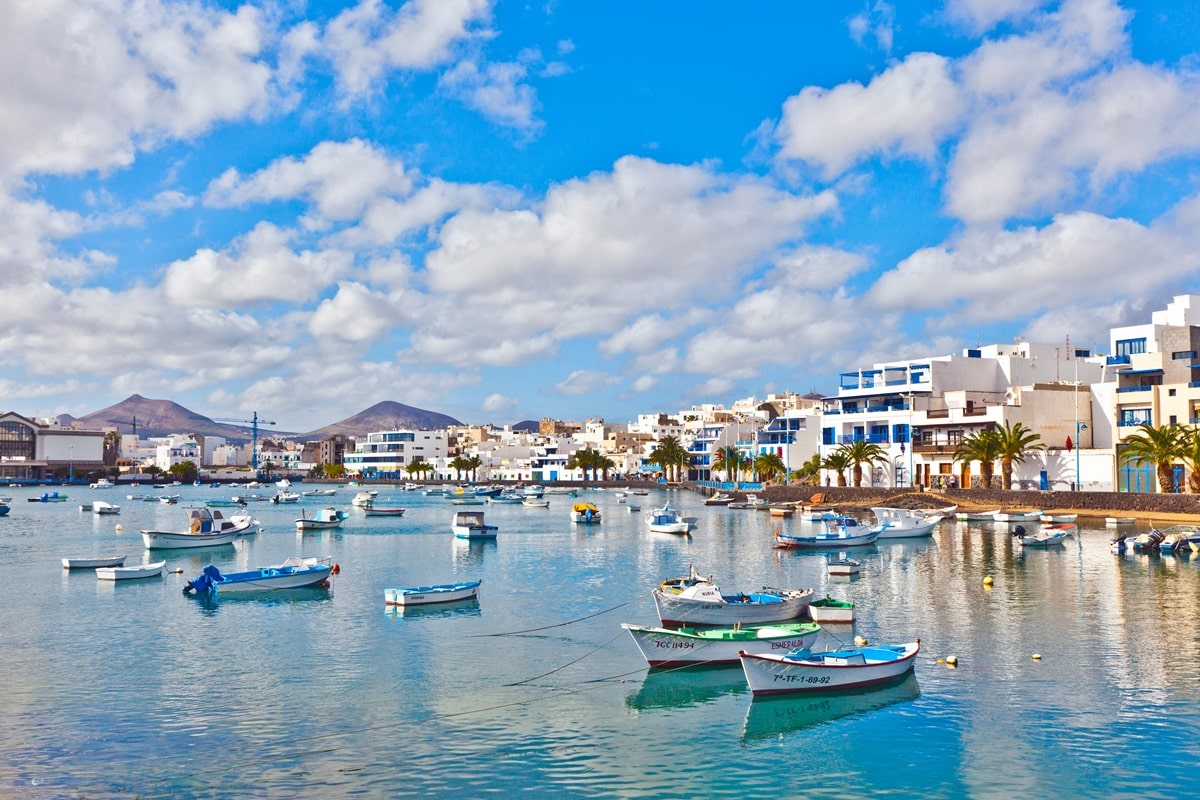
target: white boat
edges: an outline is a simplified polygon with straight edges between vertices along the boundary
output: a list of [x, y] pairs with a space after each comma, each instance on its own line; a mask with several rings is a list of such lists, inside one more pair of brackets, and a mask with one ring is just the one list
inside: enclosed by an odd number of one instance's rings
[[274, 495], [271, 499], [271, 502], [278, 504], [287, 503], [297, 503], [301, 500], [301, 495], [295, 492], [285, 490], [281, 490]]
[[165, 567], [165, 560], [152, 563], [134, 566], [123, 566], [103, 567], [95, 569], [97, 579], [113, 581], [158, 577], [162, 575]]
[[1024, 547], [1047, 547], [1061, 545], [1065, 539], [1073, 535], [1076, 529], [1075, 524], [1063, 523], [1062, 524], [1044, 525], [1038, 530], [1032, 533], [1028, 533], [1023, 526], [1018, 525], [1013, 534], [1017, 539], [1020, 545]]
[[1074, 513], [1063, 513], [1061, 514], [1043, 514], [1040, 518], [1040, 522], [1045, 523], [1055, 524], [1062, 523], [1076, 523], [1078, 515]]
[[484, 520], [484, 513], [480, 511], [457, 511], [454, 515], [451, 526], [453, 532], [456, 537], [462, 539], [496, 539], [498, 527], [493, 525], [486, 524]]
[[522, 504], [524, 507], [539, 508], [547, 508], [551, 501], [538, 496], [528, 496], [522, 499]]
[[727, 506], [736, 499], [732, 495], [722, 492], [718, 492], [703, 499], [702, 504], [712, 506]]
[[741, 653], [740, 659], [751, 693], [755, 696], [850, 689], [888, 683], [913, 670], [921, 644], [919, 640], [902, 645], [861, 646], [819, 653], [799, 649], [784, 655]]
[[141, 531], [145, 546], [149, 549], [174, 549], [193, 548], [231, 544], [238, 536], [254, 532], [259, 523], [255, 518], [248, 514], [239, 514], [225, 519], [219, 510], [204, 508], [187, 509], [190, 522], [188, 529], [183, 531], [165, 531], [145, 530]]
[[932, 535], [933, 530], [943, 517], [937, 514], [930, 516], [923, 511], [910, 509], [889, 507], [871, 507], [878, 523], [870, 529], [879, 532], [879, 539], [913, 538], [923, 536]]
[[480, 580], [396, 589], [384, 589], [385, 605], [404, 606], [426, 605], [453, 602], [476, 598], [481, 584]]
[[368, 517], [397, 517], [401, 516], [405, 513], [406, 509], [402, 507], [380, 507], [372, 505], [364, 508], [364, 514]]
[[1042, 514], [1042, 509], [1027, 511], [996, 511], [993, 519], [997, 522], [1016, 524], [1031, 522], [1039, 522]]
[[834, 599], [827, 594], [824, 598], [813, 600], [809, 603], [809, 616], [815, 623], [830, 624], [844, 624], [854, 622], [855, 605], [851, 602]]
[[764, 510], [769, 510], [771, 505], [769, 501], [764, 498], [760, 498], [755, 494], [747, 494], [745, 501], [735, 501], [728, 504], [728, 508], [735, 509]]
[[667, 627], [678, 627], [686, 625], [731, 626], [738, 624], [755, 625], [792, 620], [803, 616], [813, 593], [813, 589], [787, 590], [764, 587], [758, 592], [724, 595], [711, 578], [702, 578], [692, 567], [687, 577], [663, 580], [653, 593], [661, 624]]
[[331, 563], [331, 557], [304, 557], [292, 556], [280, 564], [248, 571], [222, 574], [214, 565], [207, 565], [198, 577], [185, 585], [183, 593], [209, 594], [214, 593], [222, 595], [291, 589], [326, 585], [330, 576], [338, 572], [338, 566]]
[[62, 565], [64, 569], [93, 569], [101, 567], [111, 567], [122, 566], [126, 557], [125, 555], [110, 556], [86, 558], [62, 558]]
[[1191, 548], [1193, 544], [1200, 543], [1200, 526], [1185, 523], [1174, 525], [1161, 529], [1162, 538], [1158, 543], [1158, 549], [1163, 552], [1176, 552]]
[[94, 482], [89, 484], [90, 489], [110, 489], [115, 487], [115, 484], [107, 478], [101, 478]]
[[359, 491], [354, 497], [351, 502], [353, 506], [360, 507], [367, 507], [372, 505], [378, 493], [377, 491]]
[[331, 496], [337, 493], [335, 488], [329, 488], [327, 489], [316, 489], [306, 490], [301, 492], [301, 496]]
[[331, 507], [318, 509], [310, 515], [307, 511], [302, 511], [302, 518], [294, 520], [297, 530], [310, 530], [331, 529], [340, 527], [349, 516], [345, 511]]
[[781, 622], [768, 625], [709, 628], [671, 628], [642, 626], [622, 622], [622, 627], [630, 633], [641, 653], [651, 668], [671, 668], [688, 666], [734, 664], [739, 663], [739, 652], [770, 653], [810, 647], [820, 634], [821, 626], [814, 623], [787, 623]]
[[823, 521], [824, 529], [807, 535], [786, 534], [777, 530], [775, 536], [775, 547], [782, 549], [809, 549], [840, 548], [871, 545], [875, 543], [879, 537], [879, 532], [861, 525], [857, 520], [851, 517], [844, 517], [839, 519]]
[[497, 495], [486, 497], [486, 502], [490, 504], [520, 504], [525, 499], [523, 495], [513, 492], [504, 491]]
[[1135, 518], [1131, 517], [1106, 517], [1105, 522], [1106, 526], [1111, 526], [1130, 525], [1135, 524]]
[[586, 502], [574, 503], [571, 510], [571, 522], [577, 524], [599, 524], [601, 521], [601, 512], [594, 504]]
[[660, 508], [652, 510], [646, 514], [645, 519], [650, 532], [674, 534], [688, 534], [691, 528], [690, 524], [678, 511], [667, 504]]
[[93, 513], [100, 515], [115, 515], [120, 513], [120, 506], [103, 501], [95, 501], [91, 504]]
[[959, 511], [954, 515], [958, 521], [975, 522], [994, 522], [996, 519], [995, 515], [1001, 510], [995, 509], [990, 511], [978, 512]]
[[832, 506], [803, 506], [799, 512], [799, 517], [801, 521], [808, 522], [819, 522], [837, 519], [839, 515], [835, 511]]
[[451, 501], [453, 505], [482, 505], [486, 503], [486, 497], [481, 495], [451, 495]]
[[858, 574], [861, 568], [860, 562], [847, 558], [843, 557], [838, 559], [829, 561], [827, 565], [827, 573], [832, 576], [850, 576]]

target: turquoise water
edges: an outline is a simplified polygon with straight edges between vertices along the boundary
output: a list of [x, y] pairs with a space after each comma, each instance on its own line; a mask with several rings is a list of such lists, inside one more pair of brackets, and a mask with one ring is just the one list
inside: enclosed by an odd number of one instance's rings
[[[1081, 525], [1081, 537], [1054, 551], [1022, 551], [1002, 526], [943, 522], [932, 537], [855, 549], [864, 569], [854, 580], [825, 575], [826, 553], [783, 552], [770, 547], [774, 527], [807, 527], [758, 512], [704, 507], [692, 493], [659, 491], [632, 499], [646, 509], [666, 499], [701, 519], [692, 538], [650, 533], [611, 491], [585, 492], [605, 515], [601, 526], [573, 526], [566, 520], [570, 497], [552, 497], [548, 510], [491, 504], [481, 508], [500, 531], [496, 542], [468, 543], [451, 537], [449, 501], [384, 487], [379, 491], [410, 509], [402, 519], [366, 518], [356, 509], [341, 530], [297, 533], [297, 506], [251, 505], [265, 530], [224, 549], [145, 552], [138, 529], [184, 527], [185, 504], [232, 493], [229, 488], [183, 487], [180, 506], [126, 500], [124, 489], [103, 492], [71, 487], [67, 504], [26, 503], [40, 489], [0, 489], [13, 498], [11, 515], [0, 519], [0, 638], [6, 675], [0, 698], [0, 796], [28, 798], [457, 797], [499, 796], [518, 791], [557, 797], [1010, 797], [1176, 797], [1192, 793], [1200, 747], [1200, 636], [1196, 631], [1200, 558], [1111, 554], [1105, 528]], [[855, 626], [829, 626], [817, 648], [863, 637], [877, 643], [923, 640], [915, 675], [902, 684], [867, 693], [752, 700], [737, 668], [650, 674], [620, 622], [655, 623], [651, 588], [693, 564], [730, 591], [763, 586], [811, 587], [859, 604]], [[279, 597], [197, 600], [180, 591], [209, 562], [228, 572], [272, 564], [294, 555], [330, 555], [342, 568], [331, 589], [298, 590]], [[478, 603], [404, 612], [385, 611], [384, 588], [482, 578]], [[126, 553], [130, 564], [165, 557], [172, 575], [115, 585], [60, 568], [61, 557]], [[117, 517], [80, 512], [77, 503], [96, 498], [123, 505]], [[351, 488], [333, 497], [303, 499], [304, 507], [350, 507]], [[955, 655], [957, 669], [937, 661]]]

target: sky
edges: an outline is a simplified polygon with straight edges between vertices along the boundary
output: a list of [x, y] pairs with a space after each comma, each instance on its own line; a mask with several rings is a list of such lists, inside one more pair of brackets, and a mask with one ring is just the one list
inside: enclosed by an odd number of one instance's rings
[[1175, 295], [1200, 293], [1200, 4], [1183, 0], [954, 0], [923, 2], [367, 0], [14, 0], [0, 26], [0, 395], [0, 409], [35, 417], [94, 412], [134, 394], [175, 401], [207, 417], [273, 420], [280, 430], [307, 432], [389, 399], [478, 424], [599, 417], [611, 422], [777, 392], [836, 394], [839, 372], [1022, 338], [1106, 350], [1110, 327], [1145, 323]]

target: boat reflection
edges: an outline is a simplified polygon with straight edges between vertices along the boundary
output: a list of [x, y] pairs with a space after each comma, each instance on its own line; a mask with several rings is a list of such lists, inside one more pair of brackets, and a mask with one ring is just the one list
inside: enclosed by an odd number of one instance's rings
[[218, 592], [204, 592], [188, 596], [200, 607], [208, 611], [218, 611], [221, 605], [233, 603], [255, 603], [263, 605], [282, 605], [296, 603], [323, 602], [332, 600], [332, 592], [330, 587], [322, 586], [313, 586], [258, 592], [238, 592], [222, 595]]
[[657, 670], [650, 670], [636, 693], [627, 696], [625, 705], [629, 708], [639, 710], [684, 708], [707, 703], [724, 696], [748, 693], [748, 688], [744, 674], [739, 666], [692, 667]]
[[481, 616], [481, 608], [477, 597], [450, 602], [424, 605], [404, 606], [389, 605], [385, 607], [385, 613], [389, 618], [420, 619], [442, 618], [460, 616]]
[[843, 692], [778, 696], [753, 699], [748, 710], [743, 727], [742, 741], [750, 741], [778, 737], [851, 715], [880, 709], [895, 704], [916, 699], [920, 692], [915, 674], [910, 672], [901, 681], [879, 688], [873, 687]]

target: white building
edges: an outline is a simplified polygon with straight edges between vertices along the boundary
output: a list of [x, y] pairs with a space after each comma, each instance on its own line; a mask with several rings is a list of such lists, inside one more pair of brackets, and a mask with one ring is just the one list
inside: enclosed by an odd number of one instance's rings
[[416, 431], [400, 430], [371, 433], [364, 439], [356, 440], [354, 451], [345, 453], [343, 464], [347, 473], [351, 475], [375, 475], [381, 477], [405, 478], [409, 476], [405, 471], [408, 465], [416, 461], [424, 461], [436, 466], [446, 459], [448, 451], [448, 431], [444, 429], [433, 431]]

